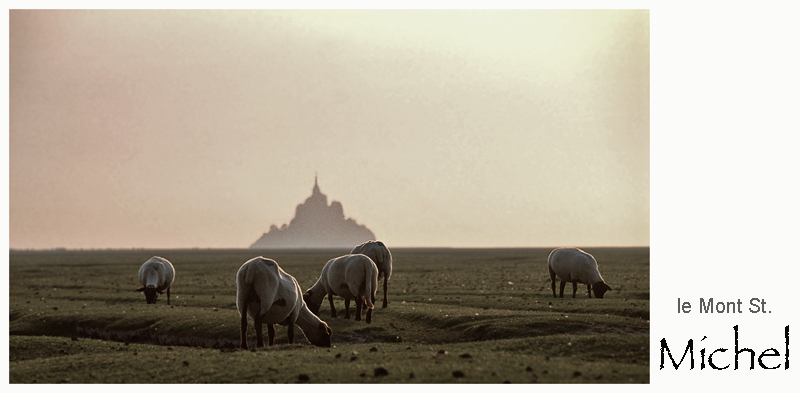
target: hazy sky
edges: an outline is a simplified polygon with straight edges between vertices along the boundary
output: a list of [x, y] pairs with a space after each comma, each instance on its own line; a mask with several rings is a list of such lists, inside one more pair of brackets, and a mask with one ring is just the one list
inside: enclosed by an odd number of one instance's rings
[[316, 173], [323, 193], [343, 204], [345, 215], [365, 225], [390, 246], [500, 247], [575, 246], [637, 246], [650, 244], [650, 111], [650, 16], [648, 11], [10, 11], [9, 239], [11, 248], [247, 247], [272, 225], [288, 224], [297, 205], [310, 195]]

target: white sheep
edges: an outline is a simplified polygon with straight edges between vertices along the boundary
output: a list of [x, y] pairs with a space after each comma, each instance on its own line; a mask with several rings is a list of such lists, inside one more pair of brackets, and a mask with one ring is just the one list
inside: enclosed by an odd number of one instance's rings
[[554, 297], [556, 297], [555, 284], [556, 275], [561, 279], [560, 290], [560, 297], [563, 297], [564, 289], [567, 282], [573, 282], [573, 298], [576, 298], [577, 287], [577, 283], [586, 284], [588, 293], [590, 298], [593, 290], [596, 297], [602, 299], [606, 291], [613, 290], [605, 283], [598, 270], [597, 263], [595, 259], [592, 255], [577, 248], [563, 248], [555, 248], [548, 256], [548, 265], [551, 281], [551, 285]]
[[388, 282], [390, 278], [392, 270], [392, 256], [390, 252], [383, 242], [374, 240], [369, 240], [355, 247], [349, 254], [363, 254], [368, 256], [376, 264], [379, 273], [378, 280], [379, 282], [383, 277], [383, 290], [384, 296], [382, 308], [386, 308], [388, 305]]
[[140, 268], [138, 273], [142, 288], [137, 289], [136, 291], [145, 293], [146, 300], [147, 304], [154, 304], [159, 294], [163, 294], [164, 289], [167, 293], [167, 304], [170, 305], [170, 288], [174, 280], [175, 274], [175, 270], [172, 264], [167, 260], [161, 257], [155, 256], [144, 263]]
[[288, 340], [290, 344], [294, 342], [294, 327], [296, 323], [309, 341], [316, 346], [330, 347], [332, 331], [328, 325], [310, 312], [303, 298], [301, 289], [295, 278], [282, 270], [274, 260], [262, 257], [257, 257], [249, 260], [242, 265], [236, 275], [237, 291], [237, 307], [241, 317], [241, 349], [247, 349], [247, 313], [253, 318], [257, 337], [256, 348], [264, 346], [262, 331], [262, 324], [268, 324], [268, 342], [270, 346], [274, 345], [274, 324], [286, 325], [288, 329]]
[[334, 307], [333, 296], [337, 295], [345, 299], [345, 320], [350, 318], [349, 308], [350, 300], [356, 300], [356, 321], [360, 321], [363, 307], [367, 307], [366, 323], [371, 323], [377, 285], [378, 268], [368, 256], [361, 254], [349, 254], [329, 260], [323, 267], [320, 278], [303, 296], [309, 308], [317, 316], [323, 299], [327, 294], [331, 309], [331, 317], [336, 318], [336, 311]]

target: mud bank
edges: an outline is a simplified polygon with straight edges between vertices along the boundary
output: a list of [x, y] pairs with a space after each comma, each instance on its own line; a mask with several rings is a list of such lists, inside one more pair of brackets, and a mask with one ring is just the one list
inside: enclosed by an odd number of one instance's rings
[[[76, 336], [88, 338], [130, 343], [169, 346], [178, 346], [199, 347], [213, 349], [239, 349], [239, 339], [198, 337], [190, 336], [180, 336], [156, 333], [153, 329], [148, 327], [132, 330], [110, 330], [94, 327], [77, 326], [75, 330]], [[381, 339], [349, 336], [339, 340], [333, 340], [333, 344], [355, 344], [369, 342], [399, 342], [401, 338], [391, 339]], [[304, 336], [295, 337], [295, 344], [311, 345]], [[255, 347], [255, 339], [247, 341], [251, 348]]]
[[186, 336], [179, 336], [154, 333], [149, 327], [133, 330], [124, 331], [114, 330], [106, 330], [101, 328], [91, 327], [84, 327], [78, 326], [75, 331], [79, 337], [85, 337], [95, 339], [133, 343], [156, 345], [181, 346], [199, 347], [217, 349], [231, 349], [238, 348], [239, 341], [225, 338], [210, 338]]

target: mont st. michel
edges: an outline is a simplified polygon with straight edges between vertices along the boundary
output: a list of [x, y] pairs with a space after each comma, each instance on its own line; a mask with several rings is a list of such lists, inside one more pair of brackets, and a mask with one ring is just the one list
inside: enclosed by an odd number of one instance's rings
[[365, 241], [376, 239], [374, 233], [364, 225], [358, 224], [353, 218], [345, 218], [342, 204], [335, 200], [328, 204], [327, 196], [321, 192], [316, 176], [311, 195], [302, 203], [297, 205], [295, 215], [288, 225], [284, 223], [280, 228], [273, 224], [270, 229], [251, 245], [250, 249], [271, 248], [345, 248], [349, 249]]

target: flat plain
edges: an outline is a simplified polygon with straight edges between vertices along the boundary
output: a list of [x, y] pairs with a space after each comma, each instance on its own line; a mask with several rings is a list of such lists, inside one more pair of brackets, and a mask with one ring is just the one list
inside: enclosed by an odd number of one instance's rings
[[[164, 250], [10, 251], [9, 276], [9, 382], [14, 383], [649, 383], [649, 248], [583, 248], [597, 259], [601, 275], [613, 289], [602, 299], [588, 298], [586, 286], [581, 284], [573, 300], [571, 284], [567, 284], [564, 298], [553, 298], [546, 262], [551, 248], [470, 249], [399, 249], [392, 249], [393, 271], [389, 286], [389, 308], [381, 309], [382, 291], [377, 294], [372, 324], [331, 317], [327, 300], [323, 302], [319, 316], [333, 328], [332, 348], [312, 347], [296, 328], [296, 343], [289, 345], [284, 326], [276, 326], [276, 346], [237, 351], [239, 335], [235, 274], [246, 260], [259, 255], [276, 260], [305, 290], [316, 282], [324, 262], [349, 250], [323, 249], [278, 250], [218, 249]], [[146, 305], [137, 276], [139, 266], [153, 255], [165, 257], [176, 267], [176, 278], [171, 290], [171, 306], [164, 295], [154, 305]], [[252, 348], [256, 341], [251, 319], [248, 337]], [[344, 301], [336, 298], [337, 311], [343, 311]]]

